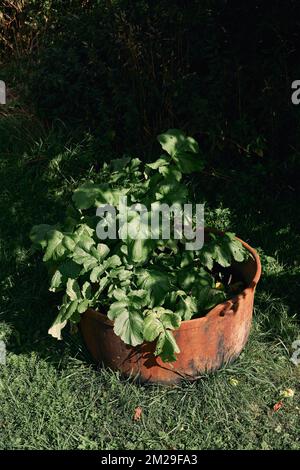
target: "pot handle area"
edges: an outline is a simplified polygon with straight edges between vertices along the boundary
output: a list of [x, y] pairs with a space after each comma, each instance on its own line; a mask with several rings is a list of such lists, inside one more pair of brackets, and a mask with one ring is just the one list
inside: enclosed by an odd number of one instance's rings
[[229, 314], [233, 314], [236, 309], [235, 305], [237, 304], [238, 300], [237, 298], [229, 300], [222, 306], [222, 307], [219, 313], [219, 316], [223, 317]]

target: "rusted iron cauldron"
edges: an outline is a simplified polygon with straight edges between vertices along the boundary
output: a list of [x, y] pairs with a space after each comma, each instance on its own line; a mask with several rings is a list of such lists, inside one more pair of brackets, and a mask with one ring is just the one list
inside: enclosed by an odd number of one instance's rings
[[232, 266], [232, 270], [237, 279], [241, 279], [247, 287], [240, 294], [228, 301], [218, 305], [208, 312], [204, 317], [183, 321], [179, 329], [173, 332], [181, 352], [177, 355], [177, 361], [171, 364], [163, 363], [160, 358], [154, 356], [155, 343], [145, 343], [137, 347], [126, 346], [113, 331], [113, 323], [102, 313], [89, 309], [82, 317], [80, 324], [81, 332], [88, 348], [96, 362], [112, 369], [120, 371], [122, 375], [136, 377], [142, 382], [149, 382], [170, 384], [178, 382], [182, 379], [194, 380], [205, 372], [211, 372], [236, 359], [246, 344], [251, 326], [255, 289], [261, 274], [261, 267], [260, 260], [255, 250], [246, 243], [240, 240], [244, 246], [253, 256], [244, 263], [237, 263]]

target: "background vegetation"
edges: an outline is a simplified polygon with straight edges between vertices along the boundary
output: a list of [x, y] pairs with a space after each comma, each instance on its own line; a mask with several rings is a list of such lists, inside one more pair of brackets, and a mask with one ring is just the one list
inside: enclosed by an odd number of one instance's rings
[[[300, 289], [299, 218], [299, 138], [300, 108], [291, 104], [291, 82], [300, 78], [299, 45], [300, 25], [299, 4], [296, 0], [240, 2], [220, 0], [158, 1], [88, 0], [3, 0], [0, 7], [0, 76], [8, 85], [8, 105], [0, 107], [0, 262], [0, 337], [6, 341], [8, 351], [7, 366], [0, 365], [0, 448], [56, 449], [207, 448], [274, 448], [299, 449], [300, 409], [299, 369], [290, 362], [293, 340], [300, 338], [299, 315]], [[28, 235], [32, 225], [63, 218], [68, 196], [78, 183], [98, 172], [101, 161], [127, 153], [148, 159], [157, 154], [155, 136], [170, 127], [182, 128], [199, 141], [207, 160], [207, 170], [191, 179], [199, 200], [207, 202], [207, 224], [232, 230], [260, 250], [264, 273], [257, 292], [254, 323], [250, 340], [241, 357], [231, 366], [196, 383], [173, 388], [143, 387], [122, 380], [114, 373], [95, 369], [79, 337], [68, 334], [62, 344], [48, 337], [47, 329], [53, 318], [56, 301], [47, 291], [47, 277], [40, 260], [31, 256]], [[289, 387], [295, 391], [294, 397], [283, 399], [283, 406], [275, 413], [273, 407], [282, 397], [281, 392]], [[132, 416], [137, 405], [143, 408], [142, 420], [133, 423]]]

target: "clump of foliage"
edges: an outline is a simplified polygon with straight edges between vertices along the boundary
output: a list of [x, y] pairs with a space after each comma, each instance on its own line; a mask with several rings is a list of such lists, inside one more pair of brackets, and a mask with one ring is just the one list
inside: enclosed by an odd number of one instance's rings
[[[6, 78], [8, 84], [13, 80], [22, 85], [21, 95], [46, 121], [59, 119], [91, 128], [103, 135], [109, 128], [116, 149], [121, 148], [125, 137], [128, 148], [139, 149], [151, 144], [159, 129], [177, 126], [192, 129], [195, 134], [205, 134], [207, 148], [219, 163], [237, 165], [252, 164], [267, 172], [272, 159], [278, 162], [281, 175], [282, 157], [288, 147], [299, 150], [299, 106], [291, 106], [290, 96], [291, 84], [300, 74], [297, 52], [299, 41], [299, 2], [288, 0], [283, 9], [282, 2], [273, 2], [271, 10], [267, 1], [240, 2], [209, 0], [173, 1], [171, 8], [168, 0], [137, 0], [133, 2], [122, 0], [2, 0], [0, 8], [0, 61], [5, 64], [17, 60]], [[236, 158], [240, 155], [253, 158], [250, 159]]]
[[[64, 224], [50, 225], [43, 224], [33, 227], [31, 237], [34, 247], [44, 251], [44, 259], [51, 274], [50, 291], [64, 293], [59, 312], [50, 332], [58, 338], [67, 321], [74, 323], [79, 322], [81, 314], [91, 307], [105, 311], [114, 324], [114, 331], [127, 344], [136, 346], [146, 341], [156, 341], [156, 353], [165, 361], [175, 361], [179, 349], [172, 332], [180, 326], [181, 322], [206, 313], [210, 309], [227, 298], [229, 294], [218, 273], [231, 266], [232, 262], [243, 262], [247, 256], [247, 252], [231, 232], [220, 235], [210, 233], [207, 241], [200, 250], [186, 251], [184, 239], [134, 239], [120, 230], [117, 239], [108, 239], [100, 243], [95, 231], [100, 219], [95, 215], [96, 207], [102, 204], [118, 205], [119, 196], [127, 196], [128, 204], [141, 203], [150, 209], [152, 202], [185, 204], [190, 200], [187, 186], [183, 181], [184, 175], [203, 170], [204, 161], [197, 142], [174, 128], [157, 137], [164, 152], [155, 162], [143, 165], [139, 159], [121, 158], [104, 165], [95, 181], [86, 181], [75, 190]], [[140, 229], [140, 218], [133, 214], [128, 223], [133, 231]], [[104, 218], [101, 223], [109, 224], [109, 218]]]

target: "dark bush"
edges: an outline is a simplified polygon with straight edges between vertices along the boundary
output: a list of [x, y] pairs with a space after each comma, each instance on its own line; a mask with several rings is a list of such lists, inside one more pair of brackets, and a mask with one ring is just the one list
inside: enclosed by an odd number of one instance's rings
[[[161, 131], [170, 127], [183, 128], [196, 135], [207, 149], [220, 153], [229, 161], [237, 155], [252, 156], [256, 164], [262, 157], [280, 161], [288, 149], [298, 149], [299, 109], [291, 104], [291, 82], [300, 77], [300, 65], [298, 60], [298, 45], [300, 38], [299, 2], [295, 0], [266, 2], [261, 1], [243, 2], [220, 0], [159, 1], [141, 0], [130, 2], [123, 0], [64, 0], [30, 0], [13, 30], [23, 37], [34, 34], [37, 39], [23, 53], [27, 53], [26, 80], [28, 87], [28, 99], [34, 103], [40, 115], [49, 120], [57, 118], [86, 125], [98, 133], [116, 137], [116, 144], [123, 148], [125, 138], [127, 147], [140, 147]], [[29, 25], [24, 23], [24, 15], [31, 19]], [[14, 3], [5, 0], [4, 5]]]

